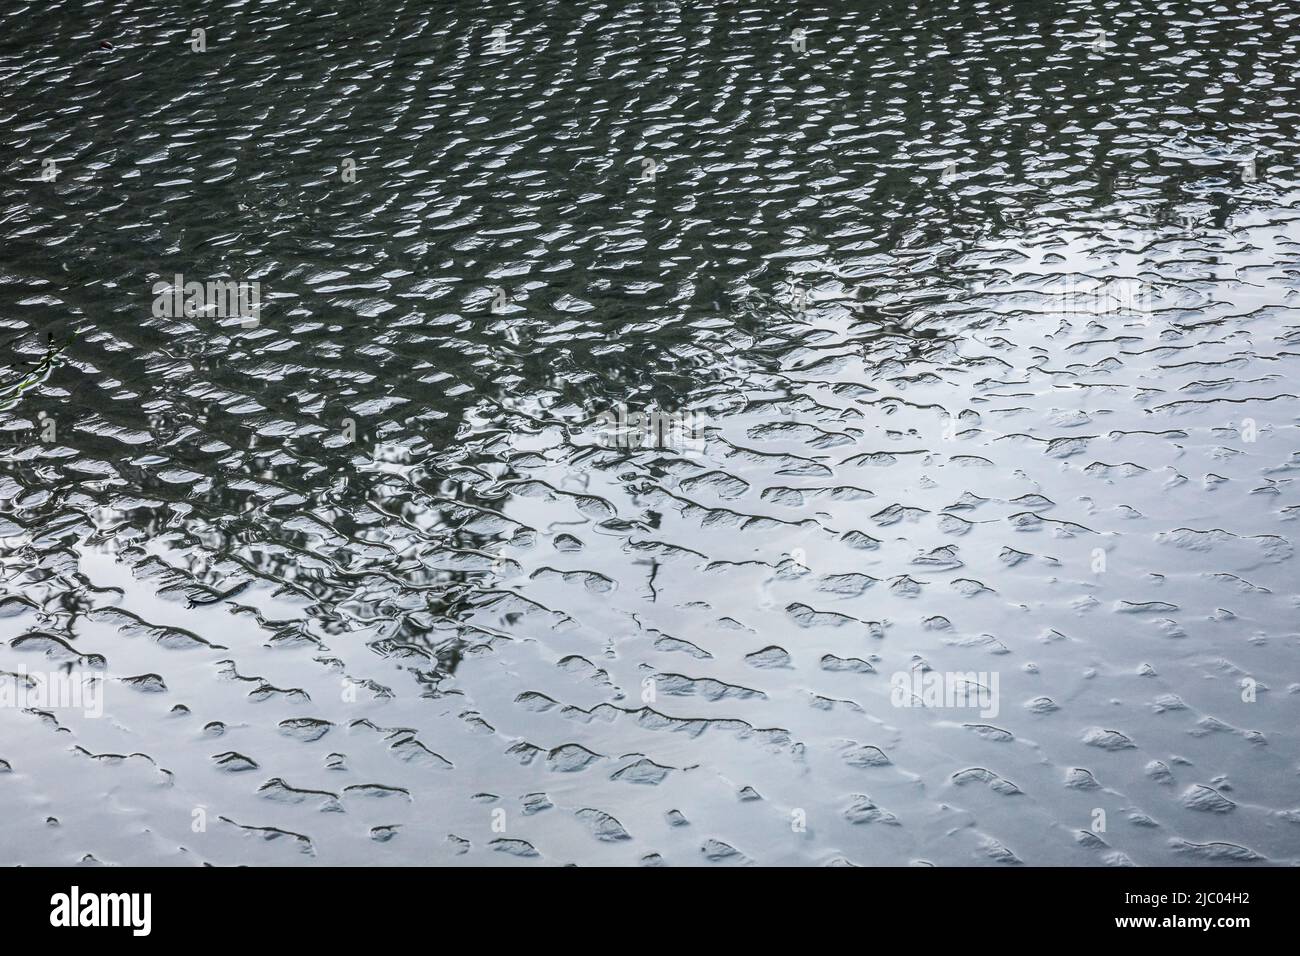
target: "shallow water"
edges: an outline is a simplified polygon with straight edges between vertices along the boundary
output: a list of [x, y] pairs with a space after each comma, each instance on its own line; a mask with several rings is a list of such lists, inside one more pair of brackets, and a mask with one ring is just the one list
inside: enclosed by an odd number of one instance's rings
[[[895, 10], [772, 9], [749, 3], [375, 3], [351, 13], [302, 3], [208, 5], [202, 17], [175, 3], [88, 3], [73, 13], [24, 4], [1, 17], [0, 99], [4, 465], [0, 466], [0, 666], [11, 690], [0, 712], [0, 862], [31, 864], [1293, 864], [1300, 855], [1296, 555], [1300, 246], [1296, 161], [1299, 11], [1286, 2], [913, 5]], [[260, 283], [259, 318], [156, 315], [154, 284], [174, 277]], [[94, 682], [93, 706], [37, 706], [17, 688], [64, 672]], [[628, 447], [602, 415], [662, 413], [662, 447]], [[933, 706], [925, 682], [963, 679], [995, 692], [979, 706]]]

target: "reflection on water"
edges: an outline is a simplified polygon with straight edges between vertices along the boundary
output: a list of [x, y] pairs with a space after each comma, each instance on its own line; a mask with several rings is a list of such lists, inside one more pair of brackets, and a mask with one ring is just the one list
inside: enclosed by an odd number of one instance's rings
[[[115, 1], [49, 13], [4, 14], [0, 308], [0, 421], [9, 451], [0, 475], [0, 856], [8, 863], [1190, 864], [1295, 862], [1300, 852], [1296, 558], [1298, 214], [1295, 210], [1297, 13], [1284, 3], [971, 4], [850, 11], [724, 3], [423, 5], [383, 1], [351, 13], [295, 3], [209, 7]], [[256, 320], [234, 308], [154, 308], [173, 278], [259, 292]], [[102, 709], [50, 693], [97, 674]]]

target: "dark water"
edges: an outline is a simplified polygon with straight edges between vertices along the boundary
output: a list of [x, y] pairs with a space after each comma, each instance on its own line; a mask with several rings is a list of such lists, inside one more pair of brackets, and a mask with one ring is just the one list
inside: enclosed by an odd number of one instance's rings
[[[1300, 234], [1296, 176], [1300, 10], [1290, 3], [963, 3], [830, 7], [741, 3], [376, 3], [11, 4], [0, 19], [0, 319], [5, 459], [0, 475], [0, 666], [10, 686], [0, 737], [0, 862], [32, 864], [559, 864], [1290, 864], [1300, 857], [1297, 517]], [[175, 277], [259, 284], [259, 316], [156, 315], [154, 286]], [[957, 674], [993, 691], [996, 707], [922, 706], [894, 688]], [[75, 676], [99, 690], [98, 706], [36, 706], [16, 688]], [[602, 415], [661, 413], [663, 447], [620, 447]]]

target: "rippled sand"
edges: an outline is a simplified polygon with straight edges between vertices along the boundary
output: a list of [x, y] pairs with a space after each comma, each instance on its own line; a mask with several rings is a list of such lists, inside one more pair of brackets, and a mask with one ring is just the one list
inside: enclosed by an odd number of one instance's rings
[[[1300, 347], [1296, 73], [1300, 10], [1278, 3], [1069, 5], [1074, 17], [985, 3], [812, 15], [744, 3], [453, 4], [449, 11], [383, 0], [352, 11], [297, 4], [211, 6], [202, 21], [170, 3], [101, 3], [50, 13], [30, 5], [2, 15], [0, 375], [0, 667], [11, 701], [0, 709], [0, 864], [1294, 864], [1300, 855], [1297, 495]], [[260, 282], [261, 320], [155, 316], [151, 288], [175, 275]], [[94, 676], [103, 710], [12, 703], [33, 674]], [[925, 680], [958, 675], [996, 692], [989, 707], [923, 706]], [[663, 413], [664, 447], [618, 447], [603, 415]]]

